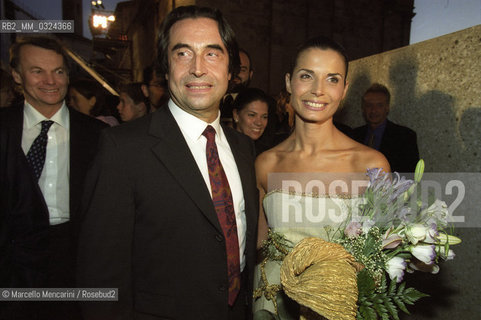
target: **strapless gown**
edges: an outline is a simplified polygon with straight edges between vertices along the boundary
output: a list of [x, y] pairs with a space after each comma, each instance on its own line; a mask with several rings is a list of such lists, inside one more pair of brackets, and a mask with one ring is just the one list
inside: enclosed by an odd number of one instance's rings
[[[307, 237], [318, 237], [328, 241], [338, 239], [342, 233], [345, 222], [353, 205], [352, 201], [357, 201], [346, 195], [332, 196], [322, 196], [288, 193], [280, 191], [274, 191], [267, 194], [263, 201], [264, 211], [271, 230], [281, 234], [294, 245], [301, 240]], [[298, 306], [283, 293], [278, 293], [277, 300], [280, 308], [276, 318], [268, 316], [268, 312], [275, 316], [276, 312], [273, 302], [263, 296], [254, 300], [253, 305], [254, 319], [299, 319]], [[281, 261], [268, 261], [265, 266], [265, 271], [269, 285], [280, 284], [280, 273]], [[256, 265], [254, 289], [259, 287], [261, 276], [260, 265]], [[308, 319], [325, 319], [319, 316], [314, 315]]]

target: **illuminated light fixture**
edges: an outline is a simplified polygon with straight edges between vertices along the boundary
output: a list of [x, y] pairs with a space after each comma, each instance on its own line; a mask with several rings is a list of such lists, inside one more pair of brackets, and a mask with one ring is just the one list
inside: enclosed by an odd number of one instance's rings
[[105, 9], [105, 8], [101, 0], [96, 0], [98, 1], [91, 1], [92, 6], [97, 7], [95, 8], [100, 8]]
[[104, 29], [108, 28], [107, 27], [107, 18], [106, 16], [98, 15], [94, 15], [93, 17], [93, 21], [92, 23], [94, 28], [98, 28], [100, 27]]
[[114, 22], [115, 20], [115, 16], [114, 15], [110, 15], [107, 19], [108, 19], [108, 21]]

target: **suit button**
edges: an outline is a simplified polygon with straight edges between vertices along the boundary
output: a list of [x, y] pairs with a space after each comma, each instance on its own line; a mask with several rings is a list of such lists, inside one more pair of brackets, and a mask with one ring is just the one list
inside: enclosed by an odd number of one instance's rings
[[222, 242], [223, 241], [223, 237], [221, 235], [217, 234], [215, 237], [217, 241]]
[[219, 286], [219, 291], [223, 292], [226, 291], [226, 287], [224, 285], [220, 285], [222, 286]]

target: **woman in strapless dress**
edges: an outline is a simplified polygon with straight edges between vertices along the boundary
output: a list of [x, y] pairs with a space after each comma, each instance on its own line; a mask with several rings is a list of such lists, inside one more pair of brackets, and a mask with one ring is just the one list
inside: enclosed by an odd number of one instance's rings
[[[390, 171], [389, 163], [381, 153], [351, 139], [336, 128], [333, 123], [333, 117], [346, 93], [349, 85], [347, 81], [348, 61], [343, 48], [332, 40], [322, 37], [318, 37], [309, 40], [298, 48], [290, 74], [285, 75], [286, 90], [291, 94], [291, 104], [295, 112], [295, 129], [287, 139], [275, 147], [259, 155], [256, 161], [256, 171], [261, 203], [259, 218], [258, 248], [261, 248], [263, 241], [267, 239], [269, 228], [281, 233], [294, 244], [303, 238], [311, 236], [332, 240], [328, 230], [335, 230], [336, 225], [340, 225], [339, 214], [331, 215], [327, 212], [343, 213], [349, 206], [343, 204], [346, 200], [350, 200], [355, 191], [351, 189], [350, 178], [351, 174], [364, 174], [368, 168], [382, 168], [386, 173]], [[336, 194], [328, 191], [329, 186], [336, 178], [326, 178], [324, 191], [318, 187], [316, 193], [306, 189], [310, 182], [308, 173], [335, 173], [346, 178], [346, 188], [334, 189]], [[259, 319], [269, 319], [268, 314], [276, 314], [276, 309], [272, 301], [263, 296], [254, 301], [254, 315]], [[264, 266], [270, 284], [280, 284], [279, 276], [280, 262], [271, 261]], [[276, 315], [281, 319], [299, 319], [299, 314], [289, 315], [284, 310]], [[309, 224], [312, 218], [324, 216], [321, 223], [322, 228]], [[284, 306], [292, 303], [283, 295], [277, 297], [278, 304]], [[294, 184], [285, 182], [294, 180], [290, 178], [283, 179], [283, 173], [288, 173], [285, 177], [299, 176], [298, 181]], [[292, 220], [306, 222], [297, 227], [291, 224]], [[259, 286], [259, 267], [254, 287]], [[312, 208], [318, 208], [321, 212], [312, 213]], [[295, 210], [304, 212], [299, 216]]]

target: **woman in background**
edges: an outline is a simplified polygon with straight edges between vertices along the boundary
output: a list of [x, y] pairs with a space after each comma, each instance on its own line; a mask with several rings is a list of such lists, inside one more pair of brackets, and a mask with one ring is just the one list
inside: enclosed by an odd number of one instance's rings
[[233, 104], [233, 113], [234, 125], [237, 130], [238, 131], [250, 137], [255, 143], [256, 153], [259, 154], [271, 147], [264, 139], [260, 139], [263, 135], [268, 124], [268, 118], [270, 106], [273, 102], [273, 99], [260, 89], [254, 88], [246, 88], [238, 94]]
[[78, 79], [71, 82], [69, 88], [69, 105], [78, 111], [85, 114], [98, 119], [112, 126], [118, 125], [119, 123], [115, 116], [115, 110], [107, 105], [106, 98], [106, 93], [100, 85], [96, 81], [88, 79]]

